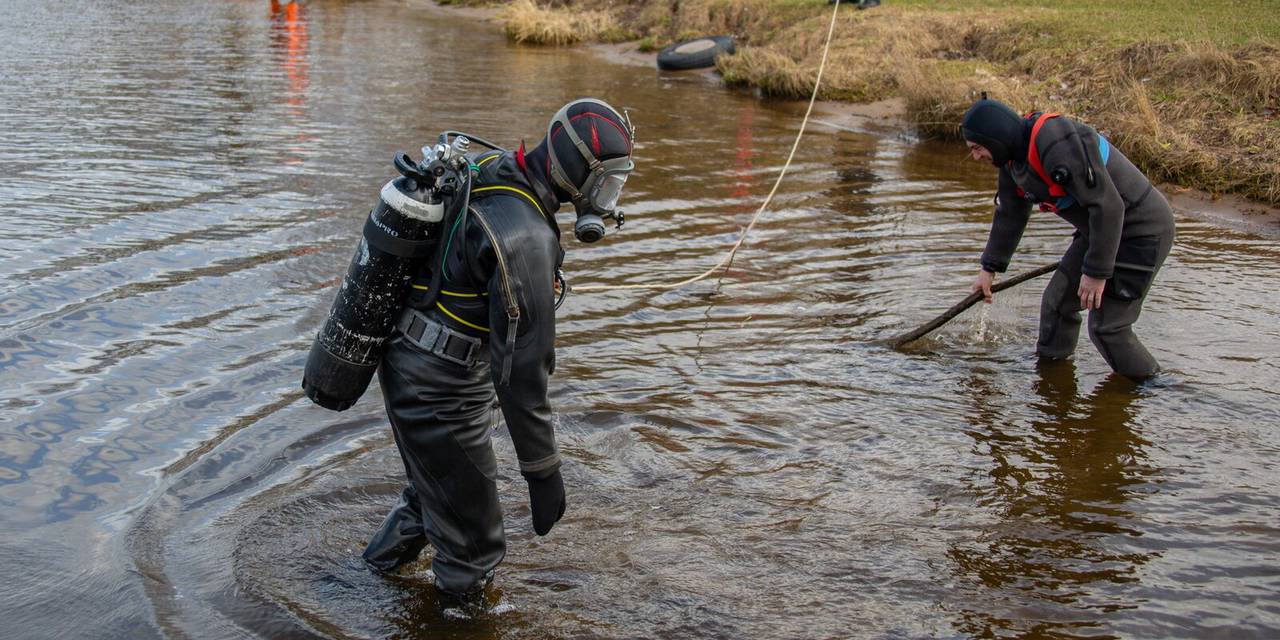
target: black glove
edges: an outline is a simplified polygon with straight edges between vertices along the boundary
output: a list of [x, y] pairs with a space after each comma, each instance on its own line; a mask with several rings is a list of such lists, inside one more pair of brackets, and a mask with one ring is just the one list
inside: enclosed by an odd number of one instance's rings
[[529, 475], [524, 476], [528, 484], [534, 531], [539, 536], [545, 536], [562, 517], [566, 508], [566, 501], [563, 480], [558, 468], [550, 474], [540, 479]]

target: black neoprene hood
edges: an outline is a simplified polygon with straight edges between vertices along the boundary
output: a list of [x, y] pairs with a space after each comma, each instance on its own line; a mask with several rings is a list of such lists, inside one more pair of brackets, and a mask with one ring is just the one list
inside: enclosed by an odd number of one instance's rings
[[[612, 109], [602, 103], [584, 102], [571, 107], [566, 115], [580, 138], [586, 145], [590, 153], [599, 161], [629, 155], [632, 151], [632, 142], [627, 123]], [[586, 160], [573, 144], [559, 123], [553, 123], [549, 128], [549, 140], [555, 154], [568, 180], [581, 190], [589, 172]]]
[[1025, 119], [1012, 109], [1000, 101], [985, 98], [977, 101], [967, 110], [962, 122], [962, 133], [965, 140], [982, 145], [990, 151], [993, 164], [999, 167], [1012, 160], [1026, 157], [1029, 136]]

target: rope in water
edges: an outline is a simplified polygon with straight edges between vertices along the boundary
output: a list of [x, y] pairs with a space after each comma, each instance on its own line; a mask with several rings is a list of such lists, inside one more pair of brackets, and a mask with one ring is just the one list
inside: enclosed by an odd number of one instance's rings
[[617, 285], [595, 285], [572, 287], [571, 291], [578, 292], [603, 291], [630, 289], [675, 289], [705, 279], [722, 268], [727, 268], [750, 232], [771, 202], [788, 170], [792, 162], [808, 123], [818, 94], [833, 35], [840, 4], [838, 0], [834, 5], [826, 39], [812, 94], [798, 132], [785, 162], [771, 190], [749, 223], [743, 230], [735, 243], [720, 261], [703, 273], [677, 282]]

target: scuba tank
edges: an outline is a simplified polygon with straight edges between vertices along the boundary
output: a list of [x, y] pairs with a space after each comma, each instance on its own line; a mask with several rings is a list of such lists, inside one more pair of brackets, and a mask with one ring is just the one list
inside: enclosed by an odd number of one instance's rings
[[[325, 408], [341, 412], [351, 407], [367, 389], [381, 358], [383, 344], [392, 333], [419, 261], [436, 253], [444, 219], [465, 212], [471, 180], [466, 156], [471, 140], [455, 132], [446, 132], [435, 147], [423, 147], [424, 160], [417, 164], [405, 153], [398, 154], [393, 162], [400, 175], [382, 186], [380, 197], [367, 218], [360, 241], [325, 322], [315, 338], [306, 363], [302, 386], [308, 398]], [[449, 206], [461, 201], [462, 207]], [[449, 134], [457, 136], [449, 143]]]

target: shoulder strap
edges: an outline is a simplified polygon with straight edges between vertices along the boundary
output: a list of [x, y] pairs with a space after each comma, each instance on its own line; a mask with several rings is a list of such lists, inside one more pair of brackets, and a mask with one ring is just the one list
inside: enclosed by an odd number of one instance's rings
[[506, 166], [505, 153], [494, 153], [478, 157], [473, 166], [474, 180], [471, 191], [472, 201], [495, 195], [505, 195], [523, 200], [533, 205], [546, 221], [552, 219], [537, 194], [533, 192], [525, 185], [503, 174], [513, 171], [512, 166]]
[[519, 306], [519, 296], [516, 290], [519, 285], [518, 280], [513, 282], [507, 269], [506, 248], [479, 208], [472, 208], [471, 212], [490, 241], [495, 256], [508, 320], [506, 342], [504, 346], [504, 358], [499, 381], [499, 385], [506, 385], [509, 381], [517, 332], [521, 314]]
[[1059, 198], [1066, 195], [1065, 189], [1052, 180], [1045, 172], [1037, 145], [1037, 137], [1044, 124], [1050, 119], [1061, 116], [1057, 113], [1043, 113], [1037, 119], [1032, 128], [1028, 148], [1028, 163], [1036, 173], [1048, 187], [1050, 195]]
[[511, 184], [485, 184], [487, 185], [474, 187], [472, 190], [472, 199], [475, 200], [494, 195], [500, 195], [519, 196], [533, 205], [538, 212], [545, 218], [547, 218], [547, 214], [543, 207], [538, 201], [534, 195], [517, 185]]

